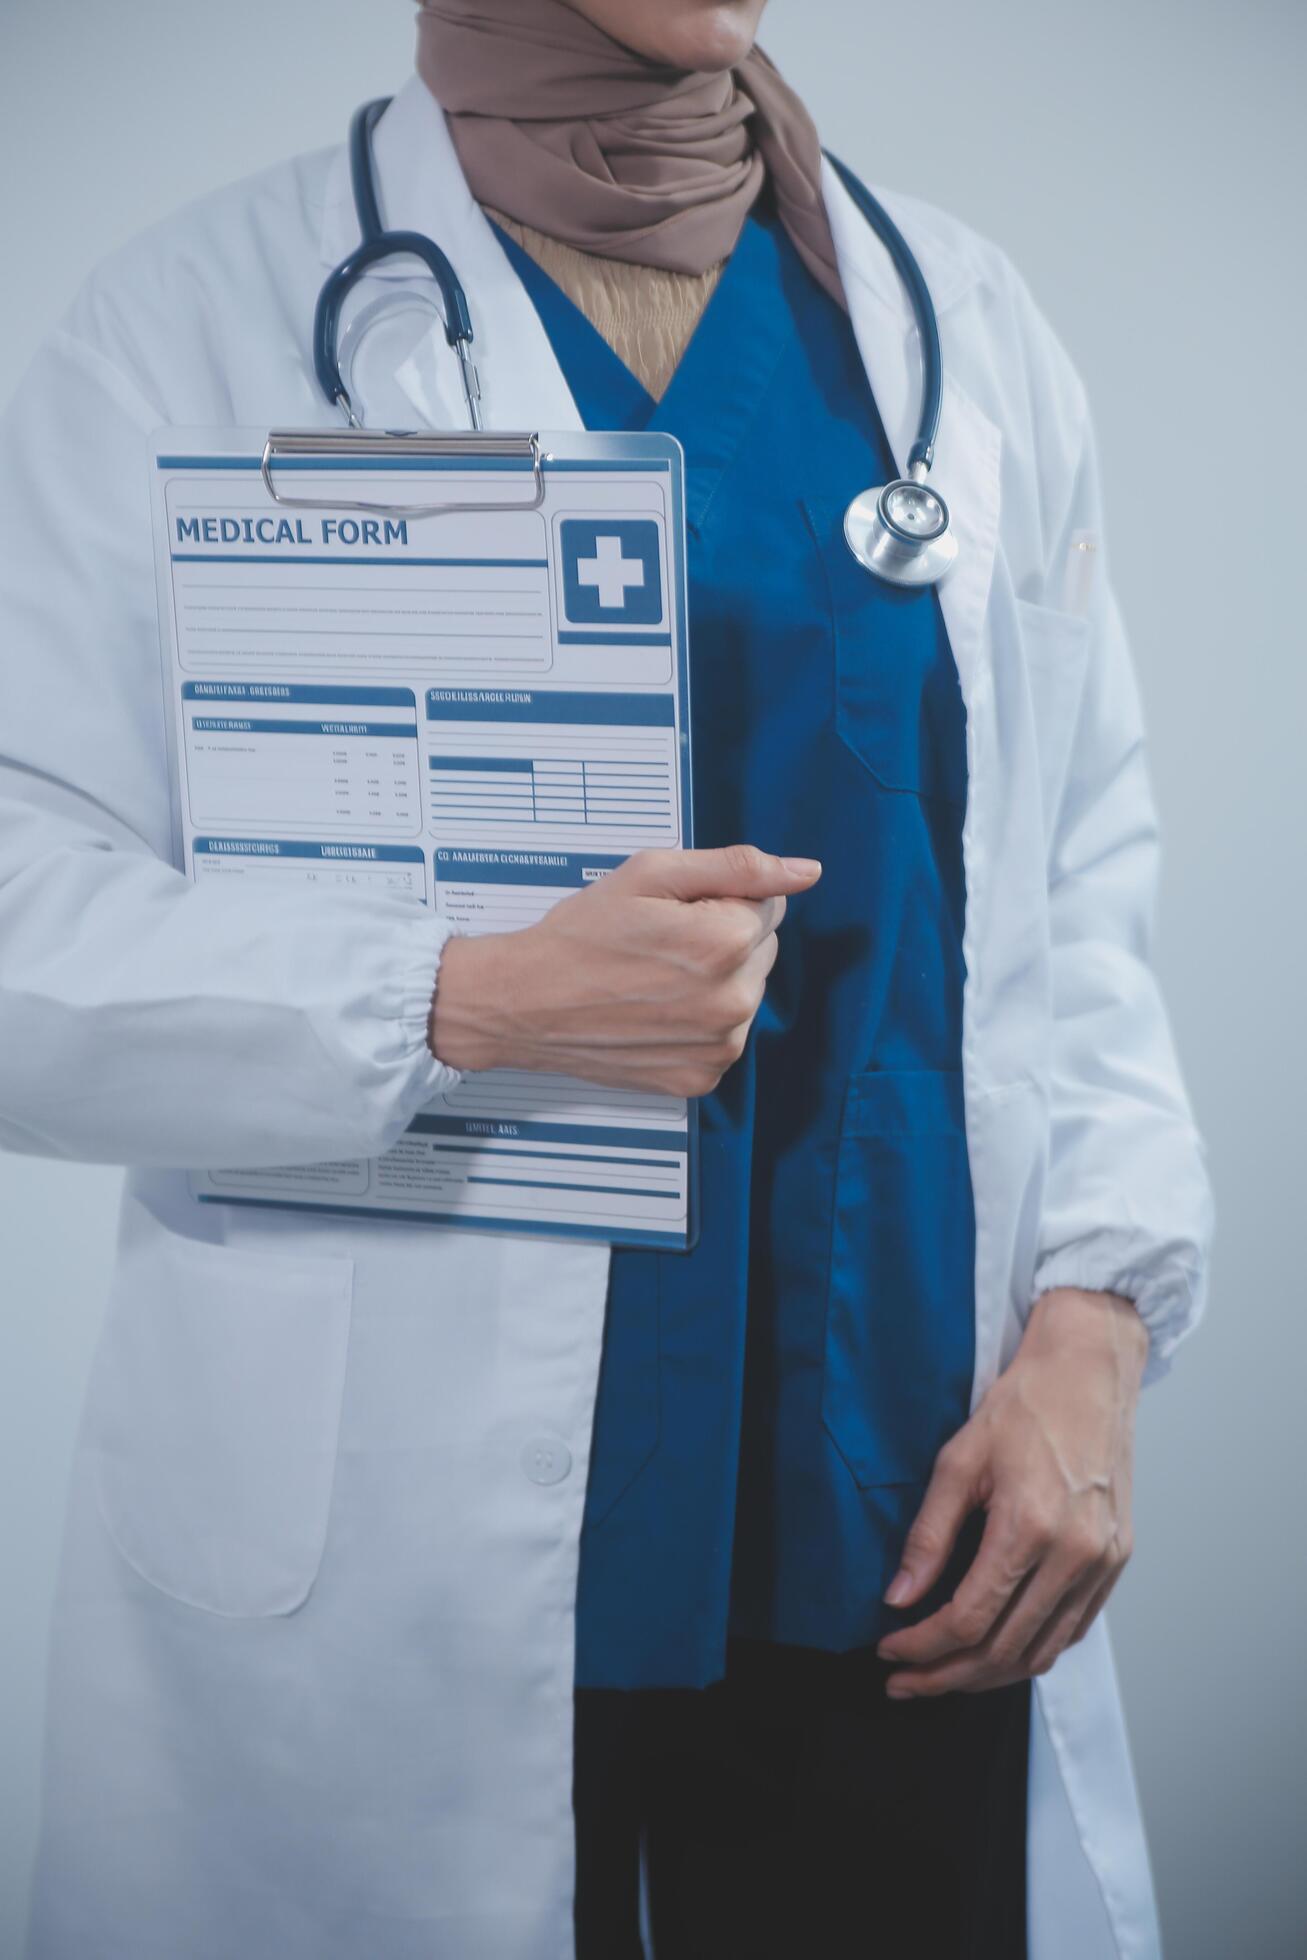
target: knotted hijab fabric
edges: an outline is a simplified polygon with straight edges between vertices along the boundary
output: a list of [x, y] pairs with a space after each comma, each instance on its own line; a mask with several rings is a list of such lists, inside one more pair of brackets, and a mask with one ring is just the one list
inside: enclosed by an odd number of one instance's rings
[[802, 102], [756, 46], [733, 70], [687, 71], [659, 64], [623, 46], [562, 0], [424, 0], [419, 9], [417, 69], [445, 114], [469, 186], [479, 202], [589, 254], [697, 274], [728, 258], [765, 179], [770, 181], [779, 215], [808, 269], [841, 305], [845, 303], [820, 184], [821, 154], [817, 132]]

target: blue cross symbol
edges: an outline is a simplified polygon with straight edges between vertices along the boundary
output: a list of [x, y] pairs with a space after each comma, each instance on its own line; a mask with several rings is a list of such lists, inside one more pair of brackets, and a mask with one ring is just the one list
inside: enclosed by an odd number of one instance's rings
[[571, 624], [657, 625], [662, 621], [663, 613], [659, 549], [659, 526], [653, 519], [614, 519], [606, 522], [566, 518], [560, 524], [564, 613]]

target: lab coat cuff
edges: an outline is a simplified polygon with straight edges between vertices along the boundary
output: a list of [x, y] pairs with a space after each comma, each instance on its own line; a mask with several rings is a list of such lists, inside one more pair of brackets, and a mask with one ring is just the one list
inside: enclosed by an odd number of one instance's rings
[[444, 947], [458, 931], [448, 920], [423, 916], [415, 936], [409, 963], [396, 969], [399, 992], [397, 1015], [405, 1050], [413, 1056], [414, 1072], [407, 1101], [407, 1115], [412, 1116], [430, 1099], [455, 1087], [462, 1079], [462, 1073], [437, 1059], [428, 1043], [430, 1019]]
[[1168, 1373], [1177, 1347], [1200, 1319], [1202, 1308], [1202, 1281], [1198, 1269], [1176, 1261], [1155, 1269], [1118, 1265], [1098, 1247], [1090, 1244], [1060, 1248], [1038, 1264], [1030, 1302], [1060, 1287], [1111, 1293], [1132, 1301], [1149, 1334], [1149, 1353], [1142, 1380], [1146, 1385]]

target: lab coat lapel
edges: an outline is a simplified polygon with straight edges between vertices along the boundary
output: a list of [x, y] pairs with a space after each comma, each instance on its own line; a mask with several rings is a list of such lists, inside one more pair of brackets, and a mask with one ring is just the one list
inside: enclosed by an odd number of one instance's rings
[[[947, 313], [970, 289], [969, 269], [956, 258], [938, 259], [907, 211], [900, 217], [894, 198], [878, 193], [902, 227], [921, 264], [940, 319], [944, 353], [944, 395], [932, 478], [947, 500], [959, 546], [957, 562], [938, 593], [964, 697], [970, 711], [982, 680], [985, 610], [999, 534], [1001, 432], [960, 387], [949, 370]], [[916, 431], [920, 405], [921, 373], [919, 341], [909, 299], [887, 251], [827, 162], [823, 167], [824, 195], [855, 337], [899, 471], [903, 471]]]
[[[449, 256], [466, 291], [474, 329], [474, 355], [480, 372], [484, 425], [497, 430], [580, 430], [583, 424], [539, 317], [467, 184], [442, 112], [425, 86], [416, 76], [404, 86], [376, 127], [374, 153], [383, 218], [389, 228], [417, 230], [434, 239]], [[393, 371], [394, 385], [428, 426], [464, 429], [468, 424], [456, 358], [434, 323]], [[322, 233], [323, 264], [336, 264], [359, 240], [344, 152], [337, 158], [327, 196]], [[376, 280], [428, 279], [417, 261], [396, 259], [377, 269]], [[381, 289], [370, 280], [365, 283], [374, 295]]]

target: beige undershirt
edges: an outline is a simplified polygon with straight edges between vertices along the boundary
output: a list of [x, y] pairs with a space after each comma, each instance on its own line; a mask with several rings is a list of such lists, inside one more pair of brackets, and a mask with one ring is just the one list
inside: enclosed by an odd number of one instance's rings
[[631, 264], [586, 253], [486, 207], [488, 213], [569, 297], [653, 398], [660, 401], [720, 276], [722, 263], [699, 275]]

